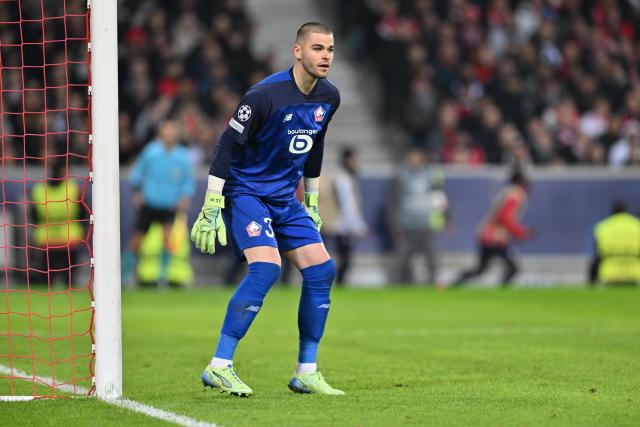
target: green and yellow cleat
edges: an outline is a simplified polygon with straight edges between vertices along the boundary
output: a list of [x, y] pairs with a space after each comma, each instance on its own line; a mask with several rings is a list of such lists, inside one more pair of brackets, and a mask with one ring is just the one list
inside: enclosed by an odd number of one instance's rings
[[227, 367], [219, 368], [215, 368], [208, 366], [203, 372], [201, 376], [202, 382], [205, 387], [218, 388], [221, 393], [225, 392], [236, 396], [247, 397], [253, 394], [253, 390], [240, 379], [235, 372], [232, 365], [228, 365]]
[[336, 389], [330, 386], [323, 377], [323, 375], [318, 371], [310, 373], [302, 374], [294, 374], [288, 385], [289, 389], [297, 393], [310, 394], [339, 395], [345, 395], [343, 391]]

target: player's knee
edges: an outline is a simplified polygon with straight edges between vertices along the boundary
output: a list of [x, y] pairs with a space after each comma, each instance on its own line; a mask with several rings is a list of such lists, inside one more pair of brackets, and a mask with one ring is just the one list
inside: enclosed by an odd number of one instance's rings
[[263, 262], [255, 262], [250, 264], [249, 263], [247, 276], [241, 283], [231, 299], [230, 304], [235, 309], [242, 309], [249, 305], [261, 305], [262, 301], [271, 287], [278, 280], [280, 273], [280, 266], [276, 264]]
[[252, 277], [252, 279], [266, 283], [264, 284], [270, 283], [269, 286], [276, 282], [280, 275], [281, 271], [280, 265], [274, 263], [268, 262], [253, 262], [248, 265], [248, 275]]
[[336, 266], [333, 260], [331, 259], [323, 263], [303, 269], [301, 272], [303, 277], [303, 285], [309, 286], [330, 288], [337, 273]]

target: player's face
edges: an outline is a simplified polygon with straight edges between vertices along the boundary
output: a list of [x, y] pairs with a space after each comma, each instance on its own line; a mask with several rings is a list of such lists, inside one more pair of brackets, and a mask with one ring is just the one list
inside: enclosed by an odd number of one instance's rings
[[311, 32], [299, 43], [294, 44], [294, 55], [300, 62], [305, 71], [316, 78], [326, 78], [333, 60], [334, 54], [334, 39], [332, 34], [326, 34]]
[[159, 135], [161, 139], [165, 142], [166, 145], [171, 146], [175, 145], [179, 138], [179, 129], [176, 123], [172, 121], [167, 121], [162, 124]]

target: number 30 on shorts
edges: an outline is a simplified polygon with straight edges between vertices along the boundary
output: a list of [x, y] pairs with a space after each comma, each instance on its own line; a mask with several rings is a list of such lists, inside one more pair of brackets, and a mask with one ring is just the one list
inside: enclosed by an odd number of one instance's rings
[[264, 218], [264, 223], [266, 224], [267, 228], [265, 231], [265, 235], [270, 238], [273, 238], [274, 236], [274, 232], [271, 225], [272, 221], [272, 219], [267, 217]]

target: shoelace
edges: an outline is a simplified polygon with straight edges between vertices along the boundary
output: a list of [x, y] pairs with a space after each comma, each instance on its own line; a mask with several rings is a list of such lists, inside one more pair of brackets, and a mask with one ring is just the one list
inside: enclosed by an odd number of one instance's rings
[[323, 377], [321, 373], [319, 372], [315, 372], [310, 375], [310, 378], [314, 384], [318, 385], [322, 383], [323, 379]]
[[225, 369], [230, 372], [230, 373], [238, 382], [243, 383], [243, 382], [236, 374], [233, 368], [234, 367], [229, 367]]

